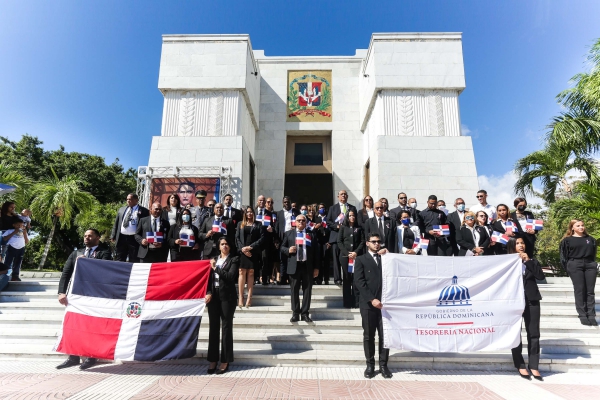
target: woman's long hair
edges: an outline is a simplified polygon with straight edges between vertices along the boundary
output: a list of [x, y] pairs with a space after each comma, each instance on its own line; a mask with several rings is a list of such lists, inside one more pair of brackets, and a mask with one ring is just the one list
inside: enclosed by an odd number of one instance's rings
[[367, 214], [367, 210], [366, 203], [367, 197], [370, 197], [371, 199], [371, 206], [372, 204], [371, 210], [374, 204], [374, 201], [372, 197], [373, 196], [368, 195], [364, 197], [362, 201], [362, 210], [363, 215], [365, 215]]
[[[248, 225], [253, 223], [256, 222], [256, 218], [254, 209], [250, 206], [246, 206], [243, 213], [243, 217], [242, 221], [241, 228], [243, 228]], [[247, 215], [248, 210], [249, 210], [252, 212], [253, 216], [254, 217], [252, 222], [249, 222]]]
[[177, 218], [177, 223], [176, 221], [177, 227], [181, 228], [184, 225], [183, 220], [183, 215], [190, 215], [190, 220], [187, 224], [191, 227], [192, 223], [192, 219], [191, 212], [189, 209], [183, 209], [183, 210], [179, 216]]
[[[485, 226], [488, 224], [489, 218], [489, 217], [485, 211], [478, 211], [475, 215], [475, 226]], [[485, 221], [483, 225], [479, 224], [478, 219], [477, 219], [480, 213], [483, 213], [485, 216]], [[465, 215], [466, 217], [466, 214]]]
[[[564, 238], [569, 237], [573, 235], [573, 226], [578, 222], [584, 223], [584, 221], [580, 219], [572, 219], [569, 223], [568, 227], [564, 236], [562, 237]], [[587, 229], [586, 231], [584, 227], [584, 235], [587, 236], [588, 236]]]
[[[506, 208], [507, 212], [507, 221], [511, 219], [510, 208], [506, 205], [501, 203], [496, 206], [497, 211], [498, 209], [498, 208], [502, 207]], [[497, 218], [501, 219], [500, 217]]]
[[525, 241], [521, 238], [517, 238], [511, 237], [508, 242], [507, 245], [507, 253], [510, 254], [515, 254], [519, 252], [516, 249], [516, 244], [518, 239], [522, 239], [525, 246], [525, 250], [526, 249], [526, 245]]
[[15, 203], [11, 201], [7, 201], [3, 203], [0, 214], [2, 216], [7, 216], [8, 214], [8, 210], [10, 206], [15, 204]]
[[[357, 227], [358, 225], [358, 220], [357, 215], [353, 210], [349, 210], [351, 211], [348, 211], [348, 214], [343, 223], [343, 226], [352, 227]], [[350, 225], [350, 217], [349, 219], [350, 213], [353, 213], [355, 217], [355, 220], [353, 225]]]
[[177, 193], [173, 193], [171, 194], [170, 194], [167, 200], [167, 205], [166, 203], [165, 209], [169, 212], [171, 211], [171, 207], [170, 202], [171, 204], [171, 198], [175, 198], [177, 200], [177, 204], [176, 206], [178, 210], [181, 206], [181, 203], [179, 195]]

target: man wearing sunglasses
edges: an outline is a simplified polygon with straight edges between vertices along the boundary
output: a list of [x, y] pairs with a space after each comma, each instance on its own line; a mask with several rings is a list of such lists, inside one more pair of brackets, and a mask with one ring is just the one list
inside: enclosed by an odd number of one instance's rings
[[[286, 232], [285, 232], [280, 249], [282, 257], [286, 259], [287, 271], [290, 281], [292, 317], [289, 322], [295, 323], [301, 320], [308, 323], [313, 322], [309, 315], [313, 281], [318, 276], [319, 270], [317, 264], [317, 259], [316, 242], [312, 242], [315, 238], [308, 240], [306, 226], [307, 220], [306, 216], [300, 214], [296, 218], [296, 227]], [[300, 286], [302, 287], [303, 295], [302, 303], [300, 306], [299, 295]], [[302, 238], [301, 243], [297, 242], [297, 238]]]
[[374, 217], [367, 220], [364, 226], [365, 232], [365, 236], [368, 236], [372, 233], [377, 233], [381, 240], [381, 247], [386, 249], [390, 252], [394, 253], [398, 253], [396, 235], [397, 237], [397, 225], [396, 220], [384, 215], [385, 206], [380, 200], [374, 204]]
[[379, 343], [378, 350], [380, 371], [383, 377], [388, 379], [393, 377], [387, 366], [389, 355], [389, 349], [384, 349], [382, 314], [383, 304], [381, 303], [382, 293], [382, 255], [386, 254], [387, 250], [381, 248], [381, 239], [379, 234], [373, 232], [367, 235], [366, 243], [368, 251], [364, 254], [356, 258], [354, 273], [354, 284], [359, 293], [359, 302], [363, 331], [363, 344], [367, 367], [364, 372], [365, 378], [372, 379], [375, 375], [375, 332], [377, 332]]
[[[275, 250], [274, 234], [275, 234], [273, 213], [267, 209], [267, 201], [265, 195], [259, 195], [257, 199], [256, 212], [256, 220], [262, 222], [265, 216], [271, 219], [268, 225], [263, 224], [265, 231], [265, 237], [264, 244], [261, 256], [262, 260], [262, 285], [265, 286], [269, 284], [273, 269], [273, 254]], [[255, 271], [255, 277], [259, 278], [259, 271]]]
[[354, 211], [355, 215], [357, 215], [357, 211], [356, 207], [348, 203], [347, 204], [348, 195], [345, 189], [338, 192], [338, 202], [330, 207], [326, 218], [327, 226], [330, 230], [329, 240], [332, 250], [332, 259], [334, 282], [337, 286], [342, 284], [341, 266], [339, 262], [340, 251], [337, 242], [338, 233], [343, 222], [339, 220], [335, 220], [339, 218], [340, 214], [344, 214], [344, 218], [346, 218], [349, 211]]
[[497, 217], [497, 211], [495, 207], [487, 203], [487, 192], [484, 190], [479, 190], [476, 196], [479, 203], [469, 208], [469, 210], [477, 214], [478, 211], [484, 211], [488, 216], [488, 224], [491, 224]]
[[409, 206], [408, 205], [408, 201], [407, 194], [401, 191], [398, 195], [398, 200], [399, 206], [390, 210], [390, 217], [395, 220], [397, 220], [401, 212], [406, 210], [410, 211], [411, 210]]

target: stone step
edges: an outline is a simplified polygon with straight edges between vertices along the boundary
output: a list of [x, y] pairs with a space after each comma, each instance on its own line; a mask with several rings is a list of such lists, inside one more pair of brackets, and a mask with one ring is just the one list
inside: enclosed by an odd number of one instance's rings
[[[340, 351], [336, 350], [291, 350], [269, 349], [235, 349], [235, 363], [242, 365], [269, 366], [290, 366], [337, 367], [361, 366], [365, 364], [363, 350]], [[512, 359], [509, 352], [495, 353], [423, 353], [396, 351], [391, 350], [390, 355], [389, 366], [396, 368], [427, 369], [493, 370], [513, 370]], [[600, 369], [600, 359], [570, 354], [541, 354], [540, 365], [540, 371], [562, 372]], [[8, 348], [4, 347], [0, 349], [0, 358], [4, 359], [25, 360], [55, 360], [59, 362], [64, 359], [65, 355], [54, 352], [46, 345], [29, 344], [19, 345], [15, 344]], [[206, 349], [199, 348], [195, 358], [206, 359]]]

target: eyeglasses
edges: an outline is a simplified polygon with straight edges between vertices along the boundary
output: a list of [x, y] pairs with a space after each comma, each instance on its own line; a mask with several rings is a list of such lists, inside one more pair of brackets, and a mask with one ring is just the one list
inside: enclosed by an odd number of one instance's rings
[[296, 223], [304, 223], [307, 221], [304, 219], [296, 219]]
[[371, 202], [374, 200], [372, 199], [367, 198], [368, 199], [364, 199], [366, 200], [364, 201]]
[[482, 198], [485, 196], [481, 195], [477, 195], [476, 198]]
[[385, 208], [383, 207], [375, 207], [376, 210], [379, 210]]
[[380, 240], [376, 240], [374, 241], [369, 241], [370, 243], [375, 244], [380, 244], [381, 242]]

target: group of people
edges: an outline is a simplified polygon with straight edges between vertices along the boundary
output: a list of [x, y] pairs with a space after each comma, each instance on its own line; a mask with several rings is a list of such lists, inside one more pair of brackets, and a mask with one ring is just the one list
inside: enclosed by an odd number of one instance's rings
[[[208, 359], [210, 373], [225, 373], [233, 359], [233, 319], [236, 309], [251, 308], [254, 284], [289, 284], [291, 289], [291, 322], [311, 322], [310, 309], [312, 285], [329, 283], [331, 274], [335, 284], [342, 285], [344, 307], [360, 309], [364, 334], [364, 349], [368, 367], [364, 376], [374, 377], [375, 331], [379, 337], [379, 361], [381, 374], [388, 379], [392, 375], [387, 367], [388, 350], [383, 348], [381, 308], [381, 256], [388, 253], [422, 256], [480, 256], [518, 253], [523, 260], [526, 305], [524, 316], [528, 340], [529, 366], [535, 379], [541, 379], [537, 366], [539, 347], [540, 296], [536, 281], [544, 278], [541, 266], [533, 257], [537, 231], [524, 223], [534, 218], [523, 197], [514, 199], [514, 213], [505, 203], [494, 206], [487, 203], [487, 194], [483, 189], [477, 193], [478, 203], [467, 209], [464, 198], [454, 200], [455, 211], [449, 212], [444, 201], [433, 195], [429, 196], [425, 210], [418, 210], [416, 200], [401, 192], [398, 196], [398, 206], [391, 209], [386, 198], [375, 201], [370, 195], [364, 198], [360, 209], [348, 203], [348, 193], [341, 189], [337, 195], [338, 201], [327, 209], [325, 204], [295, 205], [287, 195], [282, 199], [282, 210], [274, 211], [274, 199], [259, 195], [255, 206], [233, 207], [233, 195], [227, 194], [220, 203], [212, 200], [205, 205], [207, 193], [199, 189], [195, 194], [197, 206], [187, 199], [184, 207], [177, 192], [170, 195], [165, 206], [155, 201], [149, 210], [140, 205], [135, 194], [127, 195], [127, 204], [118, 211], [111, 237], [116, 246], [116, 260], [135, 262], [152, 262], [210, 260], [212, 268], [206, 299], [210, 319]], [[596, 326], [594, 290], [596, 271], [596, 241], [586, 233], [582, 220], [573, 220], [561, 245], [561, 259], [574, 284], [577, 308], [581, 323]], [[66, 302], [65, 293], [75, 259], [79, 256], [108, 258], [107, 247], [96, 241], [97, 232], [90, 230], [85, 249], [69, 258], [59, 287], [59, 301]], [[513, 350], [515, 366], [523, 377], [530, 379], [519, 346]], [[492, 240], [497, 232], [509, 237], [505, 243]], [[62, 364], [79, 364], [79, 357]], [[218, 348], [220, 333], [222, 337], [220, 357]]]
[[29, 242], [28, 232], [31, 227], [31, 211], [28, 209], [23, 210], [19, 215], [15, 210], [16, 206], [14, 202], [10, 201], [6, 201], [2, 205], [0, 213], [0, 229], [2, 233], [0, 239], [0, 291], [4, 289], [8, 286], [9, 281], [20, 281], [20, 271], [25, 251], [25, 247]]

